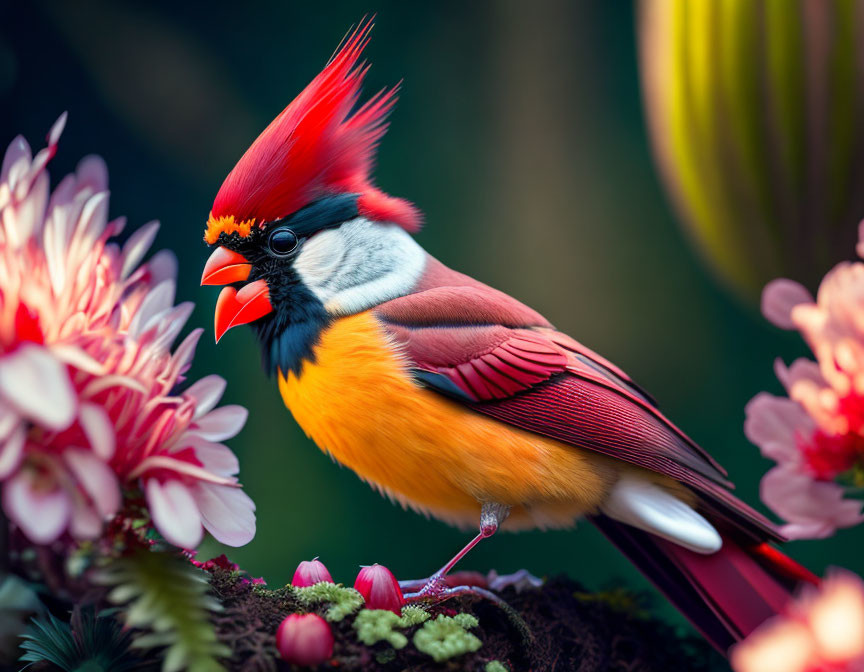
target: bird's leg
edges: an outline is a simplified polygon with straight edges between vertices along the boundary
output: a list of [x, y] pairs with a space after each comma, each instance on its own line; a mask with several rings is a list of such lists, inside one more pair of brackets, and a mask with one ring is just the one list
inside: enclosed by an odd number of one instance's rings
[[479, 533], [447, 563], [440, 569], [427, 579], [400, 582], [400, 587], [404, 590], [415, 590], [404, 595], [407, 601], [440, 601], [458, 594], [469, 592], [475, 592], [491, 599], [497, 598], [487, 591], [468, 586], [460, 586], [448, 587], [445, 579], [447, 575], [460, 560], [483, 539], [492, 537], [510, 513], [510, 506], [491, 502], [482, 503]]

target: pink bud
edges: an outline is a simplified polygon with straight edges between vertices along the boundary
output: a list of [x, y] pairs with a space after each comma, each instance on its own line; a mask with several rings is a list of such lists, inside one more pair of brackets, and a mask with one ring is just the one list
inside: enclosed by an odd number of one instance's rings
[[330, 627], [324, 619], [315, 614], [291, 614], [283, 620], [277, 631], [276, 638], [276, 644], [282, 659], [289, 663], [307, 667], [317, 666], [333, 657], [334, 638]]
[[302, 561], [298, 566], [293, 576], [291, 585], [295, 587], [307, 587], [322, 582], [334, 583], [332, 577], [324, 564], [316, 558], [311, 561]]
[[394, 575], [384, 566], [376, 564], [361, 569], [355, 581], [354, 588], [364, 597], [367, 609], [377, 609], [388, 610], [398, 615], [401, 614], [401, 609], [405, 602], [401, 589]]

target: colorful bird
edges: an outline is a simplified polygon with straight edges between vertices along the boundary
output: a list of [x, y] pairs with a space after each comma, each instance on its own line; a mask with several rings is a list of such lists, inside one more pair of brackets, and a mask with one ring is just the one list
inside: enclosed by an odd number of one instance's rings
[[214, 316], [217, 341], [233, 326], [251, 323], [261, 344], [265, 369], [277, 378], [281, 396], [301, 427], [320, 447], [380, 491], [413, 508], [465, 529], [480, 523], [480, 534], [408, 599], [442, 599], [460, 590], [446, 586], [445, 575], [473, 546], [499, 529], [564, 528], [586, 515], [667, 595], [718, 648], [725, 650], [783, 607], [796, 584], [816, 578], [766, 543], [780, 538], [771, 523], [732, 495], [723, 468], [659, 412], [653, 400], [613, 364], [555, 328], [541, 315], [509, 296], [449, 268], [425, 252], [412, 236], [422, 219], [414, 205], [382, 193], [369, 178], [375, 152], [396, 99], [396, 90], [383, 90], [362, 105], [358, 101], [367, 66], [359, 59], [369, 39], [370, 21], [350, 35], [324, 69], [260, 135], [227, 176], [214, 201], [204, 240], [215, 248], [203, 271], [202, 284], [223, 285]]

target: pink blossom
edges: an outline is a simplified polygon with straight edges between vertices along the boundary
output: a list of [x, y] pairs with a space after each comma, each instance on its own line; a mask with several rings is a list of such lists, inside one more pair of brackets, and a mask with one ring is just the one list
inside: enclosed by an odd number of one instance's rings
[[325, 565], [316, 558], [310, 561], [302, 561], [296, 569], [292, 579], [291, 585], [295, 587], [307, 587], [322, 582], [333, 583], [333, 580]]
[[[856, 525], [864, 521], [859, 501], [844, 499], [846, 491], [839, 482], [864, 464], [864, 262], [840, 263], [825, 276], [815, 298], [802, 286], [790, 280], [774, 280], [763, 291], [762, 307], [765, 317], [782, 328], [799, 330], [813, 352], [817, 361], [799, 359], [788, 368], [778, 362], [776, 371], [788, 394], [788, 400], [759, 394], [748, 406], [745, 430], [750, 440], [759, 446], [764, 455], [779, 463], [763, 478], [761, 489], [763, 501], [789, 523], [782, 529], [791, 538], [822, 538], [832, 535], [838, 528]], [[864, 236], [863, 222], [858, 232]], [[864, 241], [857, 248], [864, 251]]]
[[315, 614], [291, 614], [283, 620], [277, 631], [276, 638], [277, 648], [283, 660], [289, 663], [306, 667], [316, 667], [333, 657], [334, 638], [329, 624], [322, 618]]
[[244, 544], [255, 534], [254, 505], [238, 486], [236, 457], [220, 442], [235, 435], [245, 423], [246, 410], [238, 406], [215, 407], [224, 389], [224, 381], [212, 375], [179, 392], [202, 331], [192, 331], [173, 352], [171, 348], [191, 313], [192, 303], [174, 304], [176, 262], [171, 252], [159, 252], [141, 264], [159, 228], [155, 221], [133, 232], [122, 246], [113, 240], [124, 228], [123, 219], [108, 220], [107, 170], [100, 158], [88, 157], [51, 192], [46, 166], [55, 153], [66, 115], [50, 131], [47, 148], [33, 156], [24, 138], [16, 138], [7, 150], [0, 172], [0, 476], [5, 514], [35, 543], [50, 543], [65, 533], [79, 539], [95, 538], [123, 506], [121, 492], [143, 491], [154, 524], [167, 540], [184, 548], [197, 545], [205, 528], [223, 543]]
[[733, 669], [738, 672], [861, 672], [864, 668], [864, 584], [858, 576], [845, 571], [836, 571], [825, 579], [820, 588], [808, 587], [784, 613], [766, 622], [732, 650], [730, 658]]
[[798, 402], [761, 392], [746, 407], [745, 433], [752, 442], [759, 446], [764, 456], [779, 463], [763, 477], [759, 491], [764, 503], [788, 523], [781, 528], [782, 533], [793, 539], [812, 538], [823, 538], [833, 535], [837, 528], [854, 526], [863, 521], [860, 501], [844, 499], [844, 489], [830, 480], [819, 480], [808, 468], [804, 447], [809, 446], [820, 433], [816, 424]]
[[366, 608], [388, 610], [400, 616], [405, 601], [399, 583], [389, 569], [381, 565], [376, 564], [361, 568], [355, 581], [354, 588], [364, 597]]

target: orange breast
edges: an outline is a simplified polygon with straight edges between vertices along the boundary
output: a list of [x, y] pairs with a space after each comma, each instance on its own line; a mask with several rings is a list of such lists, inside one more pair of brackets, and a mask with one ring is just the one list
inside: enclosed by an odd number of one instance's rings
[[283, 399], [304, 431], [318, 446], [381, 491], [408, 505], [460, 526], [475, 527], [481, 501], [493, 501], [514, 506], [507, 528], [568, 526], [578, 516], [597, 507], [617, 477], [618, 468], [614, 460], [502, 424], [416, 385], [407, 371], [406, 363], [370, 312], [339, 319], [322, 334], [314, 363], [306, 362], [300, 375], [279, 375], [279, 386]]

